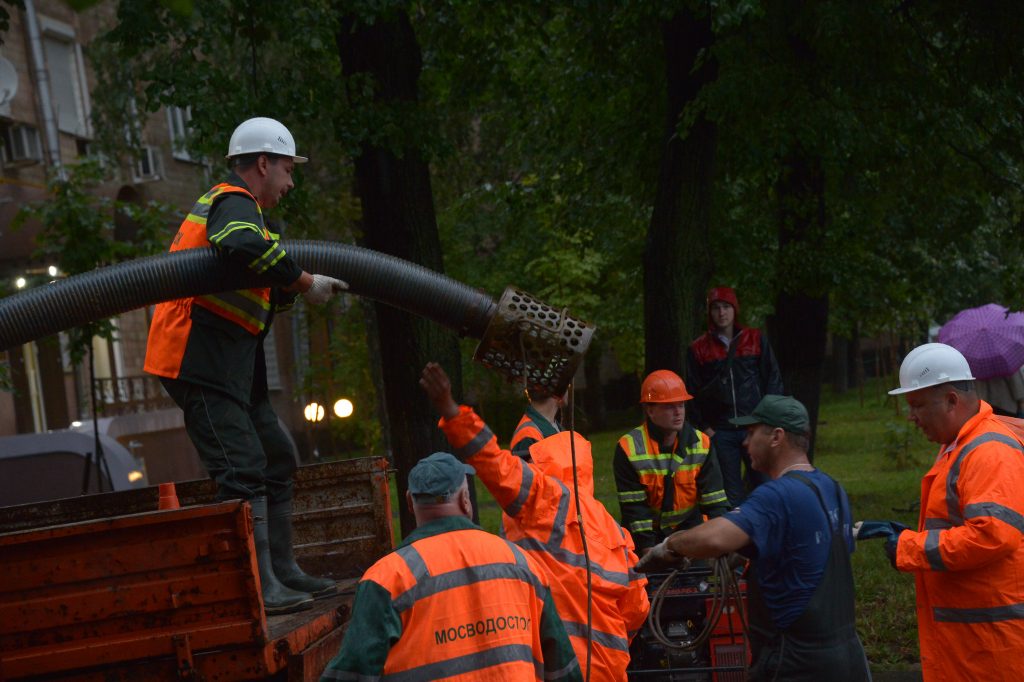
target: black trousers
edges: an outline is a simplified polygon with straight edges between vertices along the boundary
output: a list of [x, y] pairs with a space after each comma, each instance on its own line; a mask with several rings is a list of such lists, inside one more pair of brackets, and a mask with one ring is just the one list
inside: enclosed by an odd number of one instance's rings
[[208, 473], [217, 483], [217, 500], [248, 499], [266, 495], [270, 505], [291, 500], [293, 491], [293, 477], [297, 464], [296, 455], [291, 442], [282, 429], [266, 395], [248, 406], [215, 389], [192, 383], [162, 378], [165, 389], [183, 411], [186, 430]]

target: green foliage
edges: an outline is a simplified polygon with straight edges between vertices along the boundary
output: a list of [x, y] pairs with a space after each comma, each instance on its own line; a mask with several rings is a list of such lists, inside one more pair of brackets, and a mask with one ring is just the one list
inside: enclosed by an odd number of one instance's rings
[[903, 471], [913, 468], [918, 468], [921, 463], [914, 455], [911, 446], [917, 439], [916, 429], [905, 420], [899, 422], [893, 421], [887, 422], [884, 429], [883, 450], [887, 459], [896, 471]]
[[[657, 31], [656, 23], [643, 7], [542, 5], [535, 3], [494, 5], [449, 4], [417, 21], [417, 31], [424, 49], [423, 89], [449, 124], [442, 130], [457, 152], [438, 161], [444, 172], [436, 174], [434, 185], [447, 268], [453, 275], [496, 293], [511, 283], [596, 324], [601, 338], [617, 351], [621, 365], [632, 371], [642, 365], [636, 336], [642, 325], [640, 261], [657, 165], [655, 138], [660, 136], [660, 98], [656, 97], [658, 58], [638, 38], [641, 30]], [[637, 113], [636, 101], [652, 102]]]
[[351, 237], [354, 209], [350, 186], [350, 170], [340, 159], [357, 151], [366, 134], [367, 123], [356, 121], [360, 105], [370, 96], [361, 88], [353, 88], [341, 78], [334, 33], [340, 20], [334, 2], [309, 0], [295, 3], [210, 2], [184, 13], [180, 2], [151, 3], [121, 2], [118, 7], [118, 24], [95, 41], [88, 50], [105, 94], [94, 103], [98, 147], [109, 157], [123, 163], [135, 157], [141, 144], [139, 136], [144, 118], [164, 106], [189, 107], [191, 115], [185, 147], [193, 158], [204, 158], [221, 167], [230, 132], [242, 121], [253, 116], [269, 116], [284, 121], [295, 137], [299, 153], [310, 156], [312, 163], [296, 167], [295, 188], [272, 216], [289, 225], [287, 237]]
[[[368, 352], [366, 321], [366, 301], [348, 305], [348, 298], [320, 307], [305, 306], [305, 311], [309, 318], [310, 337], [321, 333], [327, 350], [317, 353], [317, 365], [306, 368], [303, 379], [303, 392], [324, 405], [327, 413], [325, 428], [330, 429], [330, 438], [335, 447], [334, 456], [343, 455], [365, 456], [369, 453], [381, 452], [381, 426], [376, 414], [378, 395], [373, 380]], [[347, 398], [354, 403], [354, 412], [350, 418], [337, 418], [332, 412], [334, 402], [340, 398]]]
[[[1020, 54], [1006, 55], [1007, 44], [1021, 45], [1000, 26], [1011, 19], [1007, 10], [942, 3], [942, 9], [897, 3], [764, 3], [736, 3], [740, 18], [726, 22], [714, 49], [721, 66], [719, 79], [703, 92], [700, 103], [719, 125], [723, 200], [715, 249], [742, 257], [719, 261], [724, 274], [747, 291], [772, 293], [783, 287], [832, 294], [831, 325], [838, 333], [848, 333], [856, 323], [867, 336], [892, 327], [908, 334], [959, 309], [991, 300], [1019, 300], [1021, 154], [1009, 139], [1020, 134], [1021, 120], [999, 113], [1018, 109]], [[821, 162], [826, 182], [825, 232], [780, 254], [774, 246], [777, 212], [775, 190], [781, 161], [796, 148]], [[995, 51], [1007, 60], [989, 71]], [[941, 281], [958, 281], [965, 286], [943, 287]], [[1010, 43], [992, 44], [993, 32]]]
[[[135, 153], [139, 117], [169, 103], [193, 110], [189, 150], [198, 157], [220, 159], [228, 131], [248, 115], [273, 115], [290, 125], [302, 150], [314, 150], [312, 163], [300, 168], [297, 189], [278, 210], [294, 235], [350, 239], [358, 229], [359, 207], [351, 197], [349, 159], [368, 143], [395, 151], [412, 148], [432, 161], [434, 200], [449, 274], [494, 294], [512, 283], [597, 324], [599, 337], [628, 372], [642, 367], [642, 256], [664, 143], [666, 100], [662, 25], [680, 9], [659, 3], [411, 3], [398, 0], [310, 0], [281, 4], [223, 0], [192, 7], [188, 2], [120, 3], [117, 27], [90, 49], [104, 86], [96, 105], [101, 146], [111, 155]], [[832, 332], [912, 337], [961, 308], [993, 300], [1024, 308], [1021, 173], [1021, 42], [1013, 7], [1005, 3], [797, 2], [790, 0], [718, 0], [684, 5], [712, 21], [716, 42], [700, 59], [716, 59], [719, 74], [674, 124], [683, 138], [701, 113], [718, 127], [710, 251], [714, 282], [738, 286], [747, 323], [769, 316], [780, 289], [829, 295]], [[349, 31], [397, 13], [408, 12], [424, 55], [419, 100], [382, 105], [380, 85], [364, 74], [342, 74], [337, 54]], [[798, 151], [820, 165], [825, 184], [820, 226], [803, 241], [779, 249], [780, 183], [786, 159]], [[470, 368], [471, 392], [487, 400], [510, 392]]]
[[[908, 337], [964, 307], [994, 299], [1018, 306], [1022, 263], [1019, 146], [1009, 141], [1022, 132], [1019, 117], [999, 114], [1018, 110], [1019, 72], [1006, 67], [983, 74], [977, 66], [1008, 50], [981, 39], [994, 33], [1017, 46], [1021, 40], [997, 28], [1010, 17], [958, 5], [935, 11], [895, 3], [795, 3], [740, 0], [700, 5], [712, 13], [719, 76], [678, 120], [677, 134], [685, 136], [701, 111], [719, 128], [712, 239], [713, 280], [739, 287], [748, 323], [769, 314], [780, 288], [831, 296], [830, 325], [838, 333], [870, 336], [889, 330]], [[581, 271], [597, 263], [605, 272], [597, 285], [574, 279], [602, 303], [591, 318], [627, 367], [640, 323], [640, 259], [655, 183], [664, 101], [658, 24], [670, 15], [657, 3], [542, 6], [527, 4], [482, 7], [453, 2], [419, 18], [417, 28], [425, 53], [424, 90], [450, 123], [444, 131], [458, 153], [441, 159], [434, 184], [449, 270], [496, 293], [508, 280], [535, 292], [560, 289], [547, 281], [555, 267], [528, 269], [531, 254], [576, 254]], [[820, 162], [825, 182], [823, 230], [780, 251], [778, 243], [779, 182], [783, 158], [797, 150]]]
[[[81, 163], [67, 167], [51, 176], [47, 185], [49, 198], [22, 206], [11, 224], [17, 230], [30, 221], [36, 221], [42, 226], [36, 240], [38, 248], [33, 257], [56, 265], [61, 275], [75, 275], [124, 260], [154, 253], [165, 248], [161, 237], [171, 214], [171, 208], [152, 201], [142, 205], [112, 200], [99, 190], [104, 178], [104, 168], [97, 159], [87, 159]], [[90, 346], [93, 335], [112, 339], [113, 327], [109, 320], [101, 320], [71, 331], [69, 348], [73, 363], [78, 364]], [[115, 223], [118, 219], [133, 227], [131, 239], [126, 241], [115, 238]]]

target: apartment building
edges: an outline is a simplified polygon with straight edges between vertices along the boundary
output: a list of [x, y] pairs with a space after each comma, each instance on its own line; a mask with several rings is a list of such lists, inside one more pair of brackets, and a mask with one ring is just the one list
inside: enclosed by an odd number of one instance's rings
[[[28, 224], [18, 231], [11, 228], [11, 220], [26, 203], [47, 200], [47, 175], [89, 154], [95, 130], [90, 116], [92, 104], [100, 94], [84, 48], [114, 20], [115, 2], [104, 2], [78, 13], [61, 0], [24, 0], [24, 9], [11, 8], [11, 23], [0, 47], [0, 264], [0, 279], [6, 292], [44, 284], [62, 275], [53, 264], [36, 256], [39, 226]], [[142, 371], [151, 310], [136, 310], [115, 318], [116, 340], [93, 339], [92, 348], [101, 428], [146, 461], [149, 483], [203, 475], [182, 427], [181, 416], [154, 379]], [[0, 393], [0, 436], [74, 428], [92, 419], [89, 362], [74, 367], [68, 354], [66, 336], [62, 334], [0, 353], [0, 363], [8, 364], [15, 391]], [[189, 119], [189, 111], [171, 107], [149, 117], [142, 130], [143, 152], [131, 167], [118, 169], [114, 180], [96, 189], [105, 196], [127, 202], [162, 201], [183, 211], [167, 228], [168, 243], [185, 212], [223, 167], [190, 157], [181, 144]], [[290, 320], [281, 319], [267, 343], [269, 381], [275, 406], [289, 430], [301, 441], [305, 428], [300, 401], [295, 399], [295, 371], [280, 371], [277, 357], [288, 358], [279, 365], [294, 368], [292, 348], [301, 347]], [[133, 226], [121, 220], [115, 224], [113, 238], [127, 238]], [[191, 453], [184, 457], [153, 456], [158, 452]]]

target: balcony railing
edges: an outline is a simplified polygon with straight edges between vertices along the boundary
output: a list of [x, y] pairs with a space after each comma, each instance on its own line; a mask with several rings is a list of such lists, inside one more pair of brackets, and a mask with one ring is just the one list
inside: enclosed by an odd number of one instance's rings
[[151, 411], [174, 407], [174, 403], [163, 389], [157, 377], [149, 375], [120, 377], [115, 379], [95, 379], [97, 393], [103, 416], [110, 416]]

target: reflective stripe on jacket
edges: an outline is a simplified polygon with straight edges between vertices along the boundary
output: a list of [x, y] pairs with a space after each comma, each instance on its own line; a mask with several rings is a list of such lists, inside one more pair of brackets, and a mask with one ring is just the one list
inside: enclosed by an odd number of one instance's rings
[[[192, 305], [200, 306], [233, 323], [255, 336], [264, 330], [271, 316], [270, 288], [255, 288], [225, 292], [163, 302], [156, 306], [151, 324], [145, 366], [146, 372], [170, 378], [178, 378], [182, 360], [191, 330]], [[223, 194], [240, 193], [252, 199], [261, 218], [262, 214], [256, 199], [244, 188], [221, 182], [199, 198], [181, 225], [170, 247], [169, 252], [209, 246], [213, 243], [207, 234], [207, 218], [215, 200]], [[263, 256], [268, 262], [250, 264], [251, 269], [264, 272], [283, 257], [284, 253], [264, 225], [234, 225], [229, 223], [215, 239], [234, 229], [259, 229], [268, 243], [268, 250]]]
[[[662, 529], [669, 532], [698, 512], [697, 507], [724, 513], [728, 507], [726, 494], [720, 486], [714, 489], [700, 491], [698, 478], [709, 457], [711, 442], [706, 433], [693, 429], [696, 438], [683, 448], [683, 455], [678, 453], [682, 432], [676, 442], [676, 449], [661, 453], [659, 443], [651, 439], [646, 422], [620, 438], [618, 445], [637, 474], [645, 491], [619, 490], [620, 506], [645, 502], [649, 512], [646, 518], [634, 519], [629, 522], [631, 533], [652, 532]], [[673, 495], [671, 508], [664, 509], [665, 483], [667, 476], [673, 481]]]
[[535, 636], [541, 621], [545, 585], [532, 569], [523, 551], [481, 530], [460, 530], [429, 537], [397, 550], [373, 566], [363, 577], [384, 587], [391, 595], [394, 607], [401, 614], [402, 634], [388, 654], [381, 679], [423, 680], [458, 676], [459, 680], [522, 679], [544, 679], [540, 638]]
[[943, 451], [923, 479], [919, 531], [904, 531], [898, 539], [897, 568], [915, 573], [918, 623], [924, 680], [1024, 680], [1024, 474], [1024, 449], [1008, 428], [995, 417], [989, 404], [982, 402], [980, 412], [964, 424], [951, 451]]
[[515, 454], [529, 460], [529, 446], [561, 431], [558, 425], [551, 422], [538, 412], [533, 406], [529, 405], [514, 432], [510, 444], [510, 450]]
[[510, 449], [517, 454], [528, 454], [528, 450], [530, 445], [541, 440], [543, 436], [537, 426], [528, 414], [524, 414], [514, 432], [510, 445]]
[[637, 560], [632, 539], [593, 495], [593, 464], [589, 441], [567, 430], [539, 441], [530, 448], [533, 463], [527, 463], [507, 450], [500, 449], [491, 430], [471, 409], [462, 406], [459, 415], [439, 423], [458, 456], [473, 465], [478, 476], [510, 518], [506, 526], [507, 538], [528, 552], [548, 573], [555, 603], [585, 674], [587, 655], [587, 571], [572, 489], [573, 473], [571, 443], [575, 448], [579, 492], [592, 576], [591, 680], [626, 680], [629, 643], [644, 622], [649, 608], [645, 577], [633, 571]]

